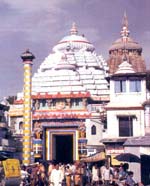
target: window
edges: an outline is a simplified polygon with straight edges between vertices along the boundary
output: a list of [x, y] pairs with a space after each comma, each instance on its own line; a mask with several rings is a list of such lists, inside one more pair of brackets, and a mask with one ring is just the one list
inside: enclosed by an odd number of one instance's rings
[[21, 120], [19, 123], [19, 129], [22, 130], [23, 128], [23, 122]]
[[46, 105], [46, 100], [44, 99], [42, 100], [41, 101], [42, 107], [45, 107]]
[[96, 126], [94, 124], [91, 128], [91, 135], [96, 135]]
[[122, 92], [126, 92], [126, 80], [118, 80], [116, 81], [115, 82], [115, 92], [118, 93]]
[[52, 107], [56, 107], [56, 99], [53, 99], [51, 103]]
[[130, 92], [141, 92], [141, 80], [130, 80]]
[[104, 118], [103, 122], [104, 128], [105, 129], [107, 129], [107, 118]]
[[83, 105], [82, 100], [83, 99], [72, 99], [71, 102], [71, 107], [82, 107], [82, 103]]
[[122, 137], [129, 136], [133, 136], [133, 118], [129, 116], [125, 117], [119, 117], [119, 136]]

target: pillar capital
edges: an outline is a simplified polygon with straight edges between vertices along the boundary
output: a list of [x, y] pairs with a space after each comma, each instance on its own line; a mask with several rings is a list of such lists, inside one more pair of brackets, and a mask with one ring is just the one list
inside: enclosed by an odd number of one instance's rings
[[34, 61], [32, 60], [36, 58], [35, 57], [29, 50], [28, 48], [24, 53], [22, 53], [21, 57], [23, 61], [23, 62], [30, 61]]

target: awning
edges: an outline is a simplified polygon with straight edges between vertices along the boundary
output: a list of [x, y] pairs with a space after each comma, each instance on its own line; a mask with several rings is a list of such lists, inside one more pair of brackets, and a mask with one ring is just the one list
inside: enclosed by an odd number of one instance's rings
[[122, 163], [125, 163], [123, 161], [119, 161], [116, 159], [115, 158], [117, 154], [112, 154], [111, 157], [111, 165], [114, 166], [118, 166]]
[[85, 158], [82, 158], [81, 161], [86, 162], [95, 162], [103, 160], [107, 159], [106, 158], [106, 154], [104, 152], [101, 152], [97, 153], [93, 155], [89, 156]]

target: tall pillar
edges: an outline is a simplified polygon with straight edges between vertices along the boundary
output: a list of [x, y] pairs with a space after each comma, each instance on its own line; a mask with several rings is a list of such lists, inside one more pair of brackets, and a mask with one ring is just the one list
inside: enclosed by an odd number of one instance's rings
[[31, 158], [31, 122], [32, 124], [31, 117], [31, 92], [32, 84], [31, 86], [32, 68], [32, 62], [34, 58], [35, 58], [33, 54], [28, 50], [22, 54], [21, 57], [23, 61], [24, 69], [24, 87], [23, 91], [24, 95], [24, 104], [23, 123], [23, 164], [28, 165], [30, 164]]

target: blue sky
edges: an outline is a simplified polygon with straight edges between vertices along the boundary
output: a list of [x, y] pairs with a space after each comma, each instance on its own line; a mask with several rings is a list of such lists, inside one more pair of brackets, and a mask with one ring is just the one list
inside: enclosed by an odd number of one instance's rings
[[103, 54], [104, 59], [108, 60], [108, 50], [112, 43], [113, 42], [120, 37], [120, 33], [122, 25], [122, 20], [125, 10], [128, 17], [129, 24], [130, 36], [142, 46], [143, 50], [143, 57], [146, 61], [147, 67], [150, 68], [150, 13], [150, 0], [32, 0], [28, 1], [22, 0], [0, 0], [0, 78], [0, 98], [6, 97], [10, 95], [15, 95], [22, 90], [23, 84], [23, 65], [20, 56], [27, 48], [36, 56], [33, 67], [33, 72], [35, 72], [40, 64], [51, 51], [53, 46], [61, 39], [65, 36], [69, 34], [69, 31], [73, 22], [76, 22], [78, 28], [79, 34], [84, 34], [87, 39], [95, 46], [97, 54]]

